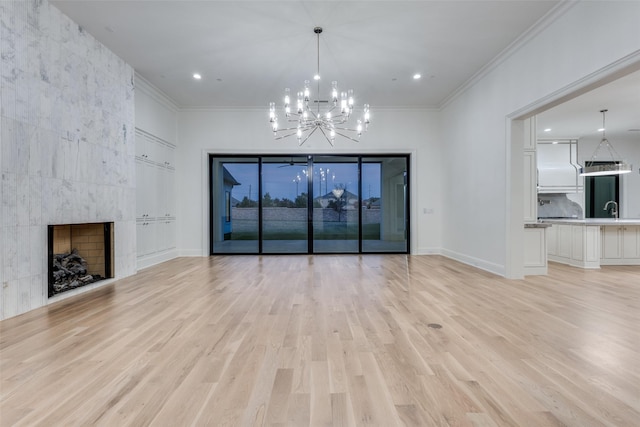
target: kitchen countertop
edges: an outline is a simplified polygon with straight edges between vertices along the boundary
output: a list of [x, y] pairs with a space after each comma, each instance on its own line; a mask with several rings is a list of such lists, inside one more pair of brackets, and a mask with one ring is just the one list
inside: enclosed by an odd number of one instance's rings
[[538, 222], [534, 223], [526, 223], [524, 224], [524, 228], [547, 228], [552, 226], [552, 224], [547, 222]]
[[640, 218], [622, 218], [618, 219], [610, 218], [597, 218], [577, 219], [565, 218], [567, 219], [560, 218], [546, 219], [542, 218], [540, 219], [543, 223], [558, 224], [588, 225], [598, 226], [613, 225], [621, 224], [622, 225], [640, 225]]

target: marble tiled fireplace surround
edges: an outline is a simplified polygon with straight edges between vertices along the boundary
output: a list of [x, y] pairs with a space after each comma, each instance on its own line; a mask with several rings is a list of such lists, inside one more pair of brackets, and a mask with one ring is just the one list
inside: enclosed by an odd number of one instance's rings
[[114, 222], [101, 222], [100, 223], [66, 224], [48, 225], [48, 294], [49, 298], [79, 287], [95, 283], [94, 281], [57, 292], [54, 289], [54, 257], [58, 254], [67, 254], [75, 250], [87, 262], [87, 275], [97, 275], [97, 281], [115, 277], [113, 264], [114, 256]]

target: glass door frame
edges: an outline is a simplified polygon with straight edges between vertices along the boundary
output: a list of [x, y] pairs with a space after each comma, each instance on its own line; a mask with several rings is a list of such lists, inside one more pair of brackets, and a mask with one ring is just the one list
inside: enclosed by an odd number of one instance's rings
[[[411, 246], [411, 202], [410, 197], [411, 153], [383, 153], [359, 154], [326, 153], [310, 154], [225, 154], [209, 153], [208, 160], [209, 172], [209, 255], [298, 255], [306, 253], [278, 253], [264, 252], [263, 243], [263, 164], [265, 159], [276, 158], [295, 158], [306, 157], [308, 174], [307, 185], [307, 254], [347, 255], [360, 254], [409, 254]], [[342, 158], [353, 157], [357, 164], [358, 194], [358, 252], [314, 252], [313, 232], [314, 196], [313, 188], [314, 182], [314, 159], [318, 157], [325, 158], [338, 157]], [[236, 159], [258, 160], [258, 252], [214, 252], [215, 232], [214, 204], [216, 199], [214, 184], [214, 161], [225, 158]], [[405, 184], [404, 201], [405, 225], [405, 251], [363, 251], [363, 245], [362, 170], [363, 158], [405, 158]]]

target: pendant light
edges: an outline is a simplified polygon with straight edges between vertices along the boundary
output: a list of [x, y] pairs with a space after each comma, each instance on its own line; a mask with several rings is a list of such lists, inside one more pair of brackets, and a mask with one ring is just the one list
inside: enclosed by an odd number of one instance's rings
[[[600, 111], [603, 117], [602, 134], [602, 138], [596, 149], [591, 157], [589, 161], [585, 161], [585, 166], [581, 170], [580, 176], [590, 176], [615, 175], [629, 173], [632, 171], [632, 165], [625, 162], [616, 160], [621, 158], [606, 137], [605, 122], [605, 114], [608, 110], [604, 109]], [[609, 158], [597, 160], [598, 159], [598, 155], [604, 147], [609, 154]], [[605, 161], [608, 163], [600, 163]], [[596, 164], [596, 160], [599, 164]]]

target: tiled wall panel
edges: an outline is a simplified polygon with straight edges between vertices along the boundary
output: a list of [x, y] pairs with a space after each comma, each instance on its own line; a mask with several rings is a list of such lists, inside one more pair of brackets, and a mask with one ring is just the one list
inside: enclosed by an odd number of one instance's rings
[[1, 203], [0, 240], [0, 319], [11, 317], [47, 304], [47, 224], [115, 222], [115, 277], [124, 277], [134, 273], [136, 264], [135, 217], [134, 72], [132, 68], [45, 0], [29, 1], [0, 1], [0, 142]]

